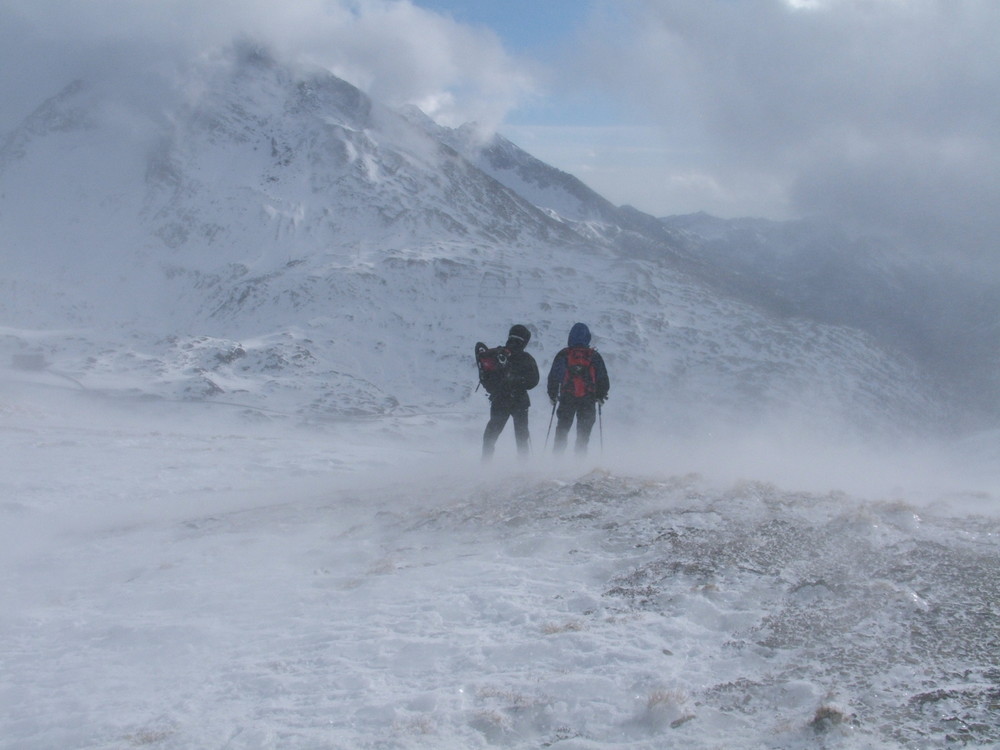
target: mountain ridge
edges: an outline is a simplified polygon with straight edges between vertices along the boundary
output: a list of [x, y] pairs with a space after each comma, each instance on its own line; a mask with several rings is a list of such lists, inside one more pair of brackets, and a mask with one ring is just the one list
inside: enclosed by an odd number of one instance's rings
[[[478, 145], [468, 129], [451, 131], [385, 108], [348, 83], [322, 71], [298, 72], [253, 47], [243, 46], [186, 85], [199, 94], [151, 111], [92, 96], [87, 86], [64, 90], [60, 103], [91, 115], [68, 129], [42, 128], [47, 104], [38, 109], [38, 138], [9, 135], [0, 158], [0, 216], [6, 217], [16, 256], [0, 283], [12, 290], [0, 307], [12, 330], [88, 327], [84, 341], [46, 339], [46, 356], [84, 384], [126, 383], [130, 390], [162, 396], [217, 398], [223, 393], [304, 415], [388, 414], [443, 407], [476, 414], [474, 370], [462, 342], [501, 338], [513, 321], [530, 324], [543, 367], [575, 320], [589, 321], [612, 371], [614, 400], [623, 418], [681, 430], [717, 420], [760, 422], [768, 415], [800, 411], [818, 424], [830, 413], [845, 423], [867, 427], [941, 421], [948, 407], [910, 358], [885, 349], [859, 330], [778, 317], [747, 300], [720, 293], [711, 268], [686, 232], [628, 207], [616, 208], [577, 179], [543, 163], [499, 136]], [[523, 197], [524, 185], [547, 186], [548, 198], [577, 208], [564, 216], [533, 193]], [[8, 351], [41, 346], [28, 335], [7, 334]]]

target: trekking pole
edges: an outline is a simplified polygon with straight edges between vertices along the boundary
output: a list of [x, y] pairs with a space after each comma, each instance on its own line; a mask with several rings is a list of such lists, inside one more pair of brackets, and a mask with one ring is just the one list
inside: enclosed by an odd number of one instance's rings
[[543, 447], [543, 452], [547, 447], [547, 443], [551, 430], [554, 416], [557, 406], [557, 401], [553, 402], [552, 411], [547, 431], [545, 443]]
[[602, 402], [598, 401], [599, 428], [601, 452], [603, 456], [604, 449], [603, 430], [602, 407]]

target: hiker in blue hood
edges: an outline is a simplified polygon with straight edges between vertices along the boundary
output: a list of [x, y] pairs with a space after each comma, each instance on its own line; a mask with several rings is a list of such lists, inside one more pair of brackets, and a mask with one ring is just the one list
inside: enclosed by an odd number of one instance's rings
[[559, 455], [565, 450], [569, 431], [575, 418], [577, 425], [577, 432], [575, 448], [577, 455], [586, 455], [590, 436], [597, 417], [597, 402], [603, 403], [607, 398], [610, 386], [607, 370], [602, 357], [596, 350], [590, 347], [591, 333], [586, 324], [577, 322], [571, 329], [568, 338], [568, 345], [555, 356], [547, 380], [547, 391], [558, 418], [554, 443], [554, 452]]
[[509, 419], [513, 418], [514, 430], [518, 453], [523, 458], [527, 456], [530, 450], [529, 424], [528, 415], [530, 400], [527, 391], [537, 386], [540, 376], [535, 359], [524, 350], [532, 336], [526, 326], [518, 324], [510, 328], [505, 346], [508, 351], [507, 363], [503, 369], [503, 378], [498, 387], [490, 392], [490, 419], [484, 431], [482, 454], [484, 461], [492, 457], [497, 440]]

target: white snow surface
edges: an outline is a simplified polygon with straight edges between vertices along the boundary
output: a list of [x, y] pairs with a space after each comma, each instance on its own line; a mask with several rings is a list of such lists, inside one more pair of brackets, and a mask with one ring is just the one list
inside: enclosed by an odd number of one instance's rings
[[[248, 419], [252, 413], [218, 404], [146, 401], [80, 389], [51, 375], [4, 371], [0, 380], [0, 551], [1, 748], [699, 748], [867, 748], [989, 746], [1000, 741], [997, 700], [1000, 689], [1000, 531], [995, 491], [951, 484], [955, 475], [971, 482], [968, 466], [881, 460], [877, 479], [895, 486], [873, 496], [826, 490], [814, 465], [807, 485], [742, 444], [700, 452], [680, 443], [645, 444], [609, 418], [589, 460], [556, 463], [541, 450], [545, 414], [534, 413], [535, 450], [530, 462], [515, 462], [512, 436], [503, 434], [495, 466], [477, 465], [482, 420], [457, 413], [303, 426]], [[864, 462], [827, 458], [831, 473], [850, 486]], [[740, 466], [752, 466], [754, 481], [740, 480]], [[783, 477], [790, 489], [764, 480]]]

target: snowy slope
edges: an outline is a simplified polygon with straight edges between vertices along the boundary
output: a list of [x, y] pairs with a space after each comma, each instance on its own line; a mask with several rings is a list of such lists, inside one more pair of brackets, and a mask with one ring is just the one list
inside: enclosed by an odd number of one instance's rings
[[[944, 489], [962, 466], [921, 459], [875, 466], [883, 481], [900, 481], [907, 497], [799, 490], [671, 473], [669, 459], [647, 474], [634, 453], [608, 448], [602, 472], [538, 462], [519, 471], [481, 472], [474, 459], [474, 437], [456, 422], [410, 423], [404, 440], [388, 439], [378, 424], [355, 424], [308, 431], [250, 424], [197, 403], [109, 406], [74, 393], [0, 381], [0, 452], [11, 465], [0, 474], [0, 658], [5, 674], [0, 693], [0, 746], [3, 750], [160, 748], [538, 748], [862, 748], [991, 747], [1000, 741], [997, 607], [1000, 563], [995, 497]], [[842, 476], [851, 485], [865, 466], [855, 459]], [[700, 466], [697, 461], [676, 461], [682, 471]]]
[[898, 240], [854, 236], [840, 228], [818, 221], [772, 222], [756, 219], [722, 220], [702, 214], [664, 218], [662, 224], [682, 234], [720, 291], [771, 309], [776, 315], [803, 317], [825, 323], [852, 327], [870, 334], [881, 346], [907, 353], [951, 395], [969, 423], [992, 427], [1000, 417], [1000, 377], [995, 354], [1000, 348], [1000, 285], [995, 275], [914, 253]]
[[[0, 354], [39, 350], [55, 368], [89, 388], [169, 397], [226, 399], [283, 413], [317, 417], [437, 410], [481, 410], [468, 352], [474, 340], [502, 341], [511, 322], [526, 322], [536, 335], [532, 348], [544, 369], [576, 319], [588, 322], [612, 370], [617, 418], [683, 430], [714, 419], [758, 422], [775, 412], [804, 411], [801, 420], [882, 429], [933, 423], [947, 410], [913, 361], [848, 328], [780, 318], [718, 290], [686, 257], [688, 249], [651, 217], [618, 208], [500, 139], [488, 151], [469, 150], [467, 133], [445, 133], [378, 105], [352, 86], [325, 73], [293, 71], [252, 46], [242, 45], [226, 56], [200, 64], [174, 97], [162, 96], [156, 106], [82, 81], [45, 103], [0, 149], [0, 207], [10, 261], [0, 272], [0, 311], [7, 326]], [[552, 202], [539, 199], [544, 181]]]

